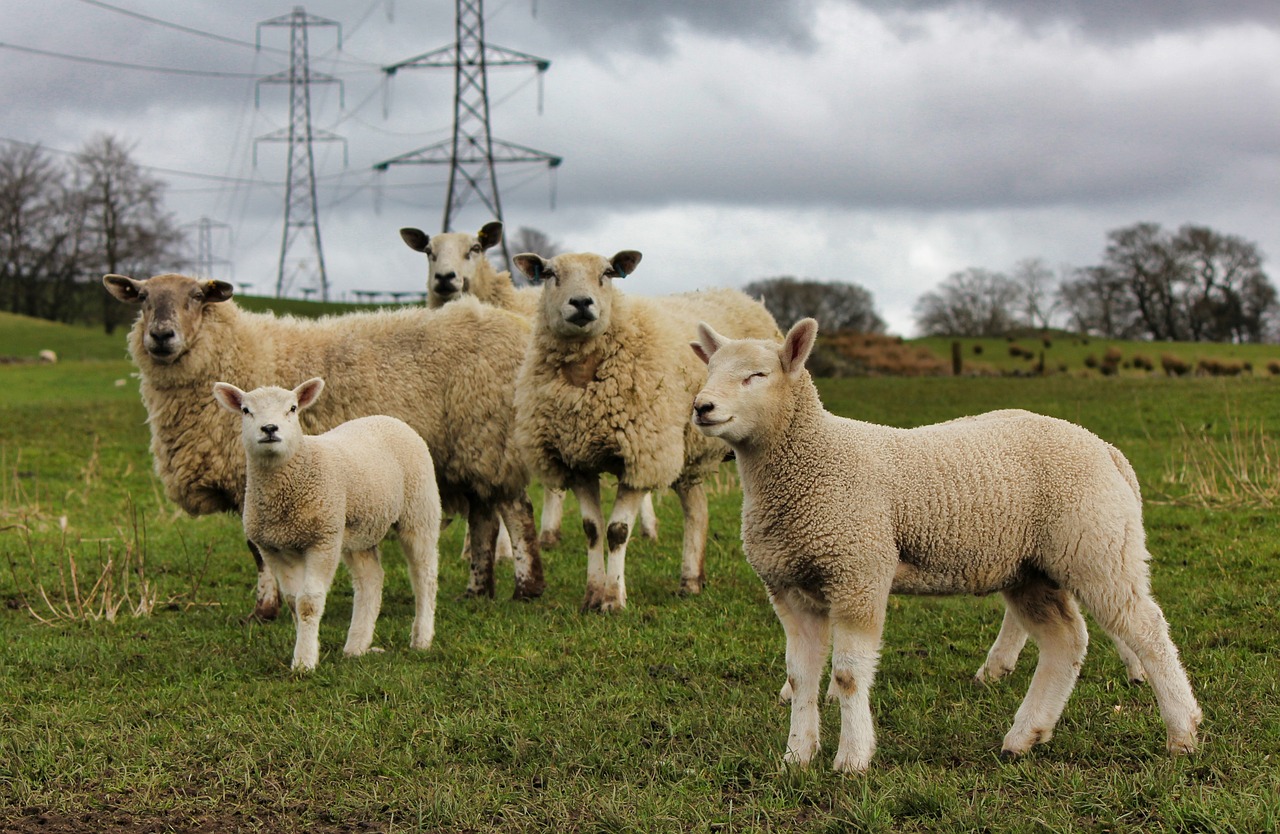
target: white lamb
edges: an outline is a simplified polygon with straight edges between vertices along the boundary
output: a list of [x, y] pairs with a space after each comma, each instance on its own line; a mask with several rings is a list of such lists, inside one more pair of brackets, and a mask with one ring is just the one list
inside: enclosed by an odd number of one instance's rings
[[429, 649], [433, 636], [438, 563], [437, 544], [442, 514], [433, 461], [426, 442], [405, 422], [383, 415], [353, 419], [317, 436], [304, 436], [299, 416], [318, 399], [325, 382], [315, 377], [291, 390], [266, 386], [247, 392], [225, 382], [214, 383], [213, 396], [225, 409], [241, 415], [241, 436], [246, 456], [247, 478], [243, 520], [246, 537], [256, 546], [276, 578], [295, 618], [296, 638], [292, 668], [314, 670], [319, 658], [319, 625], [339, 561], [345, 562], [351, 574], [354, 593], [352, 617], [344, 652], [349, 657], [369, 652], [381, 603], [384, 576], [377, 545], [394, 528], [408, 564], [416, 606], [409, 647]]
[[786, 663], [793, 708], [785, 761], [807, 765], [819, 749], [818, 683], [829, 656], [841, 713], [841, 733], [834, 764], [838, 771], [864, 771], [876, 745], [869, 700], [889, 593], [1002, 593], [1010, 612], [1040, 645], [1040, 656], [1029, 690], [1003, 743], [1003, 755], [1016, 756], [1049, 739], [1078, 675], [1088, 641], [1078, 599], [1110, 635], [1138, 655], [1157, 697], [1171, 753], [1194, 751], [1201, 715], [1160, 609], [1150, 594], [1141, 502], [1129, 465], [1118, 450], [1075, 424], [1026, 412], [902, 430], [841, 418], [824, 411], [805, 364], [817, 336], [817, 322], [806, 318], [791, 329], [782, 345], [760, 340], [730, 340], [703, 324], [693, 350], [710, 364], [707, 384], [694, 400], [693, 421], [703, 433], [727, 441], [735, 452], [743, 489], [742, 538], [747, 559], [765, 584], [787, 638]]
[[[517, 314], [466, 300], [436, 311], [418, 307], [309, 319], [248, 312], [233, 302], [231, 284], [166, 273], [143, 281], [117, 275], [104, 276], [104, 286], [120, 301], [138, 306], [140, 313], [128, 337], [129, 353], [139, 370], [141, 398], [147, 409], [155, 468], [168, 497], [193, 516], [242, 509], [245, 479], [245, 458], [237, 436], [207, 393], [215, 381], [224, 380], [248, 389], [278, 381], [324, 376], [337, 392], [304, 414], [305, 429], [316, 434], [356, 417], [385, 413], [411, 425], [431, 447], [445, 513], [465, 512], [474, 543], [468, 594], [494, 596], [493, 548], [501, 515], [515, 536], [515, 599], [536, 598], [545, 588], [532, 507], [525, 493], [530, 474], [512, 440], [514, 383], [529, 339], [530, 322]], [[276, 583], [251, 544], [260, 572], [254, 616], [270, 620], [279, 610]]]
[[[487, 304], [516, 312], [533, 320], [537, 313], [541, 292], [537, 287], [516, 288], [508, 271], [497, 272], [484, 252], [502, 242], [503, 224], [499, 221], [491, 221], [483, 226], [478, 233], [445, 232], [431, 236], [416, 228], [402, 228], [399, 235], [410, 248], [426, 255], [428, 263], [427, 300], [429, 307], [437, 308], [455, 299], [472, 296]], [[563, 490], [548, 488], [544, 494], [539, 543], [544, 548], [555, 546], [560, 541], [564, 494]], [[642, 534], [651, 539], [657, 539], [657, 522], [651, 494], [646, 493], [640, 509], [639, 517]]]
[[[519, 375], [516, 392], [516, 440], [537, 475], [552, 488], [572, 488], [579, 500], [588, 547], [588, 573], [584, 609], [614, 610], [626, 607], [625, 553], [634, 520], [645, 493], [672, 485], [685, 512], [681, 592], [699, 594], [705, 581], [704, 563], [708, 518], [703, 479], [722, 464], [729, 447], [694, 430], [687, 417], [692, 398], [705, 379], [705, 369], [687, 349], [699, 320], [710, 320], [736, 336], [779, 337], [776, 323], [762, 304], [735, 290], [721, 289], [654, 298], [630, 296], [615, 288], [614, 281], [633, 272], [642, 255], [624, 250], [608, 259], [596, 254], [562, 254], [548, 260], [532, 253], [515, 256], [517, 266], [543, 287], [540, 308], [528, 354]], [[606, 529], [599, 499], [599, 479], [605, 472], [618, 477], [617, 498]]]

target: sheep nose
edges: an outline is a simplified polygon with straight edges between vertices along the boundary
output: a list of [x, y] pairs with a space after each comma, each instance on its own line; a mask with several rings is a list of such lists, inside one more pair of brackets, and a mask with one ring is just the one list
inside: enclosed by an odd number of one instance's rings
[[715, 404], [711, 402], [699, 402], [695, 401], [694, 406], [695, 415], [702, 417], [707, 415], [715, 409]]
[[591, 297], [574, 297], [569, 299], [569, 303], [580, 311], [585, 312], [595, 303]]
[[439, 288], [452, 288], [457, 276], [456, 272], [452, 271], [446, 273], [439, 273], [435, 274], [435, 282]]
[[154, 329], [150, 331], [151, 338], [158, 343], [163, 343], [172, 339], [175, 335], [175, 331], [171, 328], [164, 329]]
[[273, 435], [278, 431], [279, 427], [274, 424], [268, 424], [261, 427], [261, 431], [268, 436]]

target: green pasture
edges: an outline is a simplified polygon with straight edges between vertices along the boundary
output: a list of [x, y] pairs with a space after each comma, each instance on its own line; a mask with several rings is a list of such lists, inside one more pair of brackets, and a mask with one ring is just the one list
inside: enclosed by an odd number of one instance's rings
[[104, 346], [88, 333], [0, 318], [0, 356], [51, 347], [59, 364], [0, 365], [0, 831], [612, 832], [1271, 831], [1280, 828], [1280, 574], [1280, 457], [1271, 438], [1280, 421], [1280, 381], [1265, 377], [875, 378], [821, 382], [828, 408], [858, 418], [907, 427], [994, 408], [1023, 407], [1079, 422], [1119, 446], [1131, 458], [1144, 487], [1154, 586], [1205, 713], [1201, 753], [1171, 759], [1150, 688], [1129, 685], [1110, 642], [1096, 630], [1081, 679], [1052, 740], [1017, 762], [999, 760], [1000, 742], [1027, 687], [1036, 652], [1030, 645], [1012, 678], [988, 687], [971, 682], [1002, 616], [997, 598], [893, 598], [872, 702], [880, 741], [871, 771], [862, 777], [831, 774], [839, 709], [824, 707], [823, 753], [811, 771], [781, 767], [789, 711], [775, 701], [785, 676], [782, 632], [739, 548], [737, 480], [730, 464], [713, 485], [707, 591], [695, 598], [678, 597], [680, 506], [672, 494], [659, 495], [660, 541], [633, 540], [628, 567], [629, 609], [616, 615], [580, 615], [586, 549], [571, 500], [562, 544], [545, 554], [548, 590], [537, 602], [513, 603], [510, 566], [500, 566], [498, 600], [466, 599], [459, 523], [443, 536], [436, 644], [426, 653], [406, 649], [412, 612], [409, 584], [394, 540], [384, 546], [387, 583], [375, 644], [386, 651], [351, 660], [340, 654], [352, 603], [348, 579], [339, 573], [321, 630], [321, 665], [310, 675], [291, 674], [292, 623], [249, 623], [255, 573], [235, 517], [188, 518], [167, 502], [151, 470], [145, 414], [119, 332]]

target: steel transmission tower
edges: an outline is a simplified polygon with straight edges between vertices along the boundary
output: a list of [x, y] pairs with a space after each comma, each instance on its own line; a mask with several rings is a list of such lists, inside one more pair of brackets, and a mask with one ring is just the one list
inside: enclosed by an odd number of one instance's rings
[[[446, 164], [450, 166], [449, 181], [441, 231], [453, 231], [452, 223], [473, 196], [481, 201], [494, 219], [503, 220], [495, 167], [499, 163], [545, 162], [552, 170], [562, 163], [561, 157], [493, 138], [491, 134], [487, 78], [487, 67], [533, 65], [540, 74], [549, 68], [551, 62], [542, 58], [487, 44], [484, 37], [483, 0], [456, 0], [456, 41], [452, 44], [383, 68], [389, 78], [402, 69], [452, 67], [455, 72], [454, 120], [451, 138], [375, 164], [373, 169], [384, 173], [391, 165], [412, 164]], [[505, 234], [501, 243], [504, 260], [510, 262]]]
[[202, 216], [196, 223], [197, 231], [197, 246], [196, 269], [198, 275], [208, 278], [214, 277], [214, 267], [230, 266], [231, 262], [227, 259], [213, 256], [213, 229], [231, 229], [228, 224], [215, 221], [210, 218]]
[[[284, 297], [299, 276], [304, 279], [302, 289], [306, 295], [319, 291], [322, 300], [328, 300], [328, 283], [322, 249], [317, 207], [313, 143], [317, 141], [344, 141], [341, 136], [312, 127], [310, 87], [314, 84], [341, 83], [329, 75], [311, 71], [308, 56], [308, 28], [338, 26], [338, 48], [341, 49], [341, 28], [337, 22], [305, 13], [304, 7], [298, 6], [291, 13], [259, 23], [257, 34], [260, 48], [262, 27], [290, 27], [290, 65], [288, 70], [259, 79], [258, 84], [289, 84], [290, 114], [288, 127], [260, 137], [256, 141], [288, 142], [288, 152], [284, 226], [275, 296]], [[290, 252], [300, 237], [307, 237], [311, 247], [305, 255], [290, 257]]]

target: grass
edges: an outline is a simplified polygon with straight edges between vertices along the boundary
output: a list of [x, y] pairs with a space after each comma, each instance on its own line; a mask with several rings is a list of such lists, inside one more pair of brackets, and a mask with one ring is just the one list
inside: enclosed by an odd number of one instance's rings
[[[739, 494], [729, 466], [712, 494], [707, 592], [696, 598], [678, 597], [679, 506], [670, 492], [657, 498], [662, 540], [633, 542], [628, 567], [630, 609], [616, 616], [580, 615], [586, 548], [571, 503], [565, 543], [546, 554], [548, 592], [535, 603], [512, 603], [510, 568], [503, 567], [497, 601], [464, 599], [459, 524], [444, 535], [436, 644], [426, 653], [406, 649], [413, 602], [395, 542], [386, 545], [387, 589], [375, 643], [387, 651], [354, 660], [340, 656], [351, 607], [350, 583], [340, 575], [321, 630], [321, 666], [309, 677], [291, 674], [292, 625], [248, 623], [254, 572], [234, 516], [187, 518], [166, 501], [150, 469], [147, 427], [128, 363], [106, 358], [0, 367], [0, 831], [709, 831], [1268, 831], [1280, 827], [1280, 548], [1273, 510], [1232, 489], [1233, 469], [1219, 467], [1200, 493], [1171, 475], [1208, 448], [1237, 459], [1280, 418], [1280, 387], [1266, 378], [853, 379], [820, 384], [829, 408], [861, 419], [910, 426], [1002, 406], [1028, 408], [1081, 422], [1128, 454], [1144, 485], [1154, 584], [1206, 714], [1201, 754], [1170, 759], [1150, 688], [1129, 686], [1114, 650], [1099, 633], [1053, 740], [1017, 763], [998, 760], [1000, 741], [1028, 685], [1033, 647], [1009, 681], [983, 688], [969, 682], [999, 626], [1000, 602], [990, 598], [893, 598], [873, 703], [880, 744], [870, 774], [852, 778], [829, 773], [839, 711], [824, 707], [823, 755], [809, 772], [781, 768], [788, 712], [774, 701], [784, 677], [782, 633], [738, 543]], [[110, 561], [116, 601], [144, 579], [154, 596], [149, 611], [124, 603], [113, 619], [70, 612], [52, 622], [39, 588], [56, 608], [67, 603], [62, 578], [77, 564], [83, 600]], [[10, 353], [7, 330], [0, 330], [0, 354]]]

